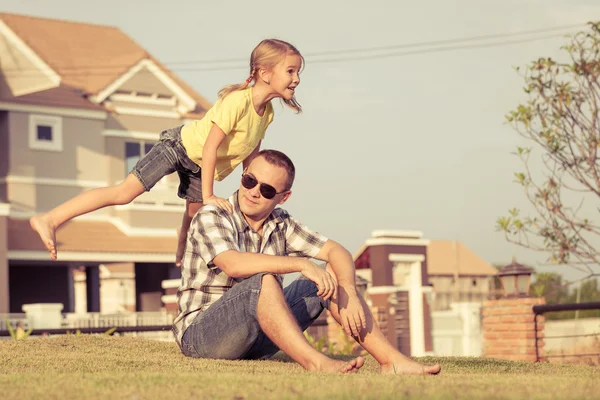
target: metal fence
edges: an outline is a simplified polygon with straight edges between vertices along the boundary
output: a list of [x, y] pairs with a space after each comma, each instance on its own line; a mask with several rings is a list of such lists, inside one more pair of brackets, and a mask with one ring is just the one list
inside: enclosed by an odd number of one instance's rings
[[538, 316], [551, 312], [586, 310], [595, 310], [600, 309], [600, 302], [591, 302], [587, 303], [560, 304], [540, 305], [533, 306], [533, 311], [535, 315], [534, 319], [535, 335], [535, 339], [536, 361], [541, 361], [542, 359], [557, 358], [586, 357], [597, 357], [600, 365], [600, 347], [597, 347], [598, 351], [586, 351], [580, 353], [576, 351], [568, 354], [554, 354], [542, 356], [540, 354], [540, 347], [539, 343], [542, 339], [546, 340], [550, 340], [574, 338], [586, 338], [593, 337], [600, 338], [600, 325], [596, 332], [592, 333], [546, 336], [540, 338], [539, 331]]

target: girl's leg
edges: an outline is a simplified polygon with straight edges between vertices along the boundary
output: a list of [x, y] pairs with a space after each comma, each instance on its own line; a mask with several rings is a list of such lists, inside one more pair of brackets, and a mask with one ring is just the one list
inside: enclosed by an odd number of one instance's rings
[[57, 254], [55, 232], [63, 223], [77, 216], [111, 205], [115, 205], [128, 204], [145, 191], [145, 188], [135, 175], [129, 174], [125, 180], [117, 185], [89, 190], [78, 195], [46, 213], [34, 216], [30, 220], [30, 225], [39, 235], [42, 241], [50, 253], [51, 259], [56, 260]]
[[191, 221], [200, 208], [202, 207], [203, 203], [193, 202], [186, 200], [186, 209], [183, 216], [182, 221], [181, 227], [177, 229], [178, 242], [176, 254], [176, 266], [181, 268], [183, 255], [184, 254], [188, 231]]

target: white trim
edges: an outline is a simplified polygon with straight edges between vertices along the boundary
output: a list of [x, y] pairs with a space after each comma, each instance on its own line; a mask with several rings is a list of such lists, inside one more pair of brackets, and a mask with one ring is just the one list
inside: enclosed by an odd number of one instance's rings
[[414, 254], [407, 254], [391, 253], [388, 257], [389, 261], [394, 262], [412, 263], [413, 262], [422, 262], [426, 259], [424, 255]]
[[426, 239], [394, 238], [368, 238], [361, 246], [353, 255], [353, 260], [356, 261], [357, 259], [368, 247], [382, 245], [399, 245], [422, 246], [426, 246], [430, 244], [430, 240]]
[[160, 297], [163, 304], [171, 304], [176, 303], [177, 299], [177, 296], [175, 295], [164, 295]]
[[195, 109], [196, 103], [192, 98], [163, 71], [152, 61], [148, 59], [143, 59], [134, 66], [128, 71], [117, 79], [111, 84], [95, 96], [90, 97], [91, 100], [96, 103], [101, 103], [113, 93], [128, 80], [138, 73], [142, 68], [146, 67], [151, 72], [169, 89], [175, 94], [188, 109], [188, 111]]
[[11, 205], [8, 203], [0, 203], [0, 216], [9, 216], [11, 211]]
[[93, 103], [102, 103], [106, 99], [128, 80], [136, 74], [143, 68], [145, 59], [142, 60], [132, 67], [125, 73], [119, 77], [103, 90], [98, 93], [97, 95], [88, 97]]
[[141, 211], [164, 212], [175, 212], [179, 213], [185, 210], [185, 203], [177, 205], [157, 204], [141, 204], [132, 203], [124, 205], [118, 205], [114, 208], [118, 210], [129, 211]]
[[121, 138], [141, 140], [158, 141], [160, 134], [153, 132], [131, 131], [123, 130], [111, 129], [107, 129], [102, 132], [102, 136], [109, 137], [116, 137]]
[[104, 111], [84, 110], [50, 106], [28, 105], [4, 102], [0, 102], [0, 110], [35, 113], [42, 113], [46, 114], [89, 119], [102, 120], [106, 120], [108, 113]]
[[21, 184], [44, 185], [68, 187], [91, 188], [95, 188], [107, 186], [107, 181], [94, 180], [62, 179], [37, 177], [8, 175], [10, 176], [0, 177], [0, 183]]
[[181, 283], [181, 279], [180, 278], [178, 279], [172, 279], [164, 280], [161, 282], [161, 286], [164, 290], [165, 289], [179, 288], [179, 287]]
[[125, 223], [120, 219], [113, 217], [104, 218], [105, 221], [110, 222], [123, 233], [128, 236], [158, 237], [176, 237], [176, 231], [174, 228], [170, 229], [162, 228], [135, 228], [130, 226]]
[[408, 295], [409, 299], [409, 324], [410, 328], [411, 356], [419, 357], [424, 355], [425, 349], [424, 309], [424, 304], [422, 285], [422, 266], [420, 262], [413, 262], [410, 268], [410, 274], [408, 278], [408, 284], [410, 288]]
[[125, 115], [142, 116], [146, 116], [167, 118], [171, 118], [176, 119], [180, 118], [180, 114], [174, 111], [156, 110], [145, 109], [141, 108], [129, 107], [115, 106], [114, 111], [118, 114]]
[[424, 239], [413, 239], [391, 238], [371, 238], [366, 240], [365, 244], [368, 246], [387, 245], [406, 245], [423, 246], [427, 246], [430, 242], [430, 240]]
[[26, 57], [40, 72], [46, 76], [55, 87], [60, 84], [61, 78], [59, 74], [57, 73], [32, 50], [20, 37], [1, 20], [0, 21], [0, 33]]
[[423, 233], [419, 231], [415, 231], [393, 230], [375, 230], [371, 232], [371, 237], [376, 238], [380, 238], [384, 237], [391, 238], [417, 239], [421, 239], [423, 237]]
[[196, 109], [196, 101], [190, 96], [178, 85], [161, 69], [153, 62], [151, 60], [147, 60], [147, 66], [150, 71], [154, 73], [157, 78], [169, 89], [176, 95], [187, 108], [186, 112]]
[[124, 94], [116, 93], [109, 96], [110, 100], [130, 103], [160, 106], [176, 106], [176, 97], [166, 98], [158, 98], [155, 96], [149, 97], [145, 96], [141, 96], [130, 94]]
[[[104, 262], [157, 262], [174, 263], [174, 255], [170, 253], [167, 254], [163, 253], [147, 254], [149, 253], [114, 253], [92, 252], [85, 252], [59, 251], [58, 255], [59, 261]], [[18, 251], [8, 250], [8, 260], [41, 261], [50, 261], [49, 254], [47, 251]]]
[[403, 290], [403, 288], [399, 286], [371, 286], [367, 288], [367, 293], [372, 294], [389, 294], [396, 293]]
[[[62, 152], [63, 148], [63, 139], [62, 118], [59, 116], [54, 116], [34, 114], [30, 114], [28, 122], [29, 126], [28, 133], [29, 131], [28, 140], [29, 148], [33, 150], [40, 150], [58, 152]], [[37, 129], [40, 126], [49, 126], [51, 129], [51, 141], [39, 140]]]

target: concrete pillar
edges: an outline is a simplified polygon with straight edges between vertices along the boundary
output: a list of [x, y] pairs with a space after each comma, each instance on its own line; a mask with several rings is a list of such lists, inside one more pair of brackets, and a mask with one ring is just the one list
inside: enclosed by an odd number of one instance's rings
[[8, 249], [8, 223], [9, 205], [5, 203], [0, 203], [0, 313], [9, 313], [10, 309], [9, 296], [9, 272]]
[[[483, 355], [486, 357], [518, 361], [536, 361], [536, 336], [535, 317], [533, 310], [533, 305], [545, 304], [545, 298], [516, 298], [485, 301], [483, 305], [483, 324], [484, 338]], [[544, 338], [544, 316], [537, 316], [537, 338]], [[544, 340], [538, 340], [538, 348], [540, 359], [543, 355]]]
[[89, 312], [100, 312], [100, 283], [99, 266], [86, 266], [86, 288], [87, 310]]

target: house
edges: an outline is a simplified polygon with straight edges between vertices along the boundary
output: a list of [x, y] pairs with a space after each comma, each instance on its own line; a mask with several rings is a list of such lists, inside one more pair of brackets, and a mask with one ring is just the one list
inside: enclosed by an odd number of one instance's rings
[[380, 310], [386, 310], [386, 334], [389, 341], [397, 345], [398, 349], [405, 354], [416, 356], [431, 354], [434, 350], [434, 339], [432, 333], [432, 315], [433, 311], [449, 309], [452, 302], [480, 302], [489, 297], [492, 278], [496, 273], [495, 269], [459, 242], [439, 241], [424, 239], [421, 232], [412, 231], [376, 230], [354, 254], [356, 274], [371, 283], [367, 289], [370, 305]]
[[[156, 142], [161, 131], [201, 117], [212, 105], [119, 29], [113, 27], [0, 13], [0, 313], [21, 312], [22, 305], [28, 303], [63, 303], [63, 312], [132, 309], [139, 311], [154, 311], [161, 306], [161, 280], [180, 277], [180, 271], [173, 265], [176, 246], [176, 233], [185, 205], [176, 195], [178, 179], [176, 174], [166, 177], [150, 191], [128, 205], [104, 208], [69, 222], [57, 232], [58, 260], [52, 263], [37, 234], [28, 227], [28, 217], [46, 211], [85, 190], [114, 184], [123, 180], [134, 165]], [[122, 297], [101, 299], [110, 285], [116, 285], [126, 292]]]
[[498, 270], [474, 253], [463, 244], [455, 241], [432, 240], [427, 249], [429, 283], [433, 289], [433, 293], [431, 307], [432, 311], [449, 310], [452, 303], [463, 302], [482, 302], [491, 298], [496, 294], [493, 285], [493, 280]]

